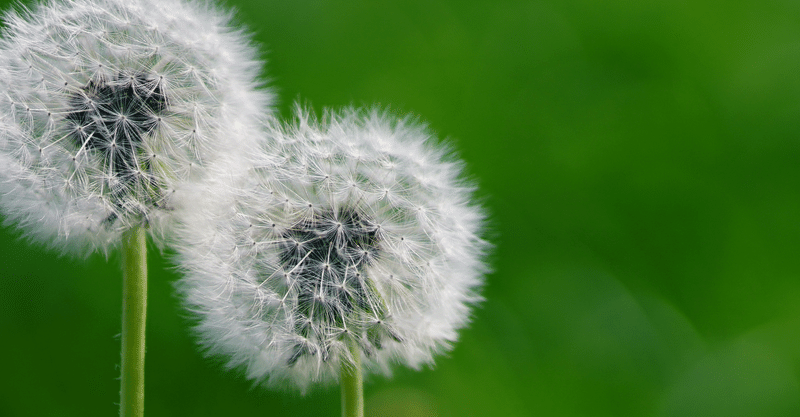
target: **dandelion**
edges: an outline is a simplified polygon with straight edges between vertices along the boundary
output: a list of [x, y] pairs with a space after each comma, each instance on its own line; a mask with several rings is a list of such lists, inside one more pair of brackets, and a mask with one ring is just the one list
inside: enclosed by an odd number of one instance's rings
[[229, 26], [230, 16], [210, 6], [178, 0], [52, 0], [29, 9], [5, 13], [0, 42], [0, 208], [8, 223], [17, 224], [30, 239], [72, 254], [86, 255], [98, 250], [106, 253], [122, 242], [124, 279], [122, 383], [122, 412], [141, 415], [143, 388], [144, 329], [146, 284], [145, 228], [158, 237], [164, 234], [176, 212], [191, 196], [187, 189], [220, 170], [235, 170], [242, 153], [253, 144], [249, 133], [269, 108], [271, 93], [256, 89], [260, 63], [246, 36]]
[[49, 2], [19, 13], [7, 12], [0, 47], [0, 154], [6, 162], [0, 172], [0, 203], [8, 222], [15, 223], [32, 239], [67, 252], [85, 255], [97, 250], [106, 252], [120, 242], [123, 232], [144, 223], [159, 235], [178, 203], [182, 184], [202, 179], [209, 167], [253, 145], [247, 133], [272, 101], [269, 93], [255, 89], [259, 63], [245, 36], [228, 26], [229, 16], [212, 8], [178, 0], [69, 0]]
[[244, 369], [248, 377], [268, 386], [291, 386], [305, 393], [312, 384], [341, 380], [345, 399], [351, 378], [361, 379], [361, 362], [365, 373], [389, 374], [393, 364], [403, 364], [416, 369], [433, 362], [434, 355], [449, 349], [469, 319], [471, 307], [481, 300], [479, 292], [486, 269], [483, 259], [487, 244], [481, 237], [484, 213], [473, 201], [473, 187], [462, 179], [462, 164], [435, 143], [427, 131], [406, 119], [395, 121], [383, 113], [348, 110], [341, 114], [329, 113], [320, 124], [300, 110], [297, 122], [289, 127], [271, 126], [249, 171], [232, 190], [232, 203], [221, 199], [218, 208], [206, 207], [196, 211], [179, 233], [183, 240], [177, 247], [186, 276], [179, 285], [191, 309], [197, 316], [201, 343], [210, 354], [227, 356], [229, 367]]

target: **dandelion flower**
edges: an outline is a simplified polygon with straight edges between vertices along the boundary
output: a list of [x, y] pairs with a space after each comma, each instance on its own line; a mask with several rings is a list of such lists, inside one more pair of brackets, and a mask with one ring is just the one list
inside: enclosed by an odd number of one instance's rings
[[269, 386], [292, 386], [305, 393], [311, 384], [337, 381], [339, 370], [354, 366], [361, 356], [366, 373], [389, 374], [392, 364], [403, 364], [416, 369], [433, 362], [434, 355], [450, 348], [459, 330], [468, 323], [471, 307], [481, 299], [479, 292], [486, 269], [483, 259], [487, 244], [480, 236], [485, 214], [473, 201], [473, 187], [462, 179], [462, 164], [440, 147], [425, 129], [405, 120], [394, 121], [384, 113], [347, 110], [341, 114], [329, 113], [319, 124], [301, 110], [295, 125], [270, 127], [247, 175], [231, 188], [231, 202], [220, 198], [218, 208], [207, 206], [194, 212], [180, 232], [183, 241], [176, 246], [186, 275], [179, 287], [197, 318], [201, 344], [212, 354], [226, 356], [230, 367], [245, 369], [248, 377]]
[[86, 255], [97, 250], [106, 252], [121, 243], [123, 271], [122, 357], [120, 411], [123, 416], [143, 416], [146, 297], [146, 271], [145, 228], [157, 236], [163, 234], [180, 208], [192, 198], [189, 189], [221, 171], [234, 172], [239, 159], [254, 146], [252, 133], [267, 114], [272, 98], [268, 90], [259, 90], [256, 76], [261, 66], [246, 36], [229, 26], [230, 16], [208, 5], [178, 0], [51, 0], [27, 10], [6, 13], [0, 39], [0, 209], [8, 222], [17, 224], [31, 239], [66, 252]]
[[260, 63], [246, 36], [229, 26], [230, 16], [207, 5], [175, 0], [53, 0], [22, 11], [6, 13], [0, 41], [0, 183], [0, 207], [8, 222], [17, 224], [31, 239], [70, 253], [87, 254], [95, 250], [108, 251], [131, 226], [147, 224], [157, 233], [179, 203], [183, 183], [202, 180], [211, 166], [219, 166], [252, 146], [248, 133], [273, 101], [269, 91], [256, 89]]

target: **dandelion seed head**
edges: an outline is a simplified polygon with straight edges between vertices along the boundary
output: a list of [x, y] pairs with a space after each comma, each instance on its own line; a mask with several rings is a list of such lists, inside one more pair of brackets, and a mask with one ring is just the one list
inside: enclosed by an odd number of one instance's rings
[[106, 251], [118, 242], [122, 232], [135, 224], [148, 224], [155, 235], [163, 234], [175, 208], [188, 201], [189, 184], [202, 179], [212, 171], [236, 169], [235, 161], [254, 144], [250, 132], [268, 115], [273, 95], [256, 80], [261, 64], [247, 36], [230, 25], [230, 15], [206, 4], [177, 0], [51, 0], [17, 12], [7, 12], [4, 17], [5, 27], [0, 34], [0, 156], [4, 162], [0, 174], [0, 206], [7, 222], [16, 224], [32, 239], [68, 252], [87, 254], [95, 250]]
[[296, 123], [288, 126], [269, 125], [260, 149], [252, 155], [250, 172], [227, 186], [230, 200], [222, 199], [187, 216], [176, 247], [186, 276], [179, 285], [191, 310], [197, 315], [201, 343], [210, 354], [226, 357], [231, 368], [242, 368], [250, 378], [269, 386], [290, 386], [305, 392], [312, 385], [336, 381], [340, 367], [353, 365], [348, 345], [356, 345], [367, 373], [388, 374], [396, 363], [417, 369], [432, 362], [436, 354], [451, 348], [459, 329], [467, 325], [472, 307], [481, 300], [479, 293], [486, 267], [483, 257], [488, 245], [481, 237], [485, 213], [472, 199], [473, 187], [462, 178], [462, 165], [423, 128], [405, 119], [397, 121], [382, 113], [351, 110], [329, 114], [319, 122], [300, 109]]

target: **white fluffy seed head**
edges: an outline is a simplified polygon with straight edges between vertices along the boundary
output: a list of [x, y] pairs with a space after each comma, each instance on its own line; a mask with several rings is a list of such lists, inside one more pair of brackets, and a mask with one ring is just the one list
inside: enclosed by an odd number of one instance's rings
[[250, 172], [233, 185], [221, 186], [232, 191], [231, 200], [217, 199], [218, 207], [194, 207], [179, 235], [178, 253], [186, 275], [179, 286], [191, 310], [196, 312], [201, 343], [211, 354], [227, 357], [229, 367], [244, 368], [248, 377], [270, 386], [294, 386], [304, 393], [312, 384], [336, 381], [340, 367], [353, 364], [348, 345], [357, 345], [367, 372], [389, 374], [391, 365], [398, 362], [416, 369], [432, 362], [435, 354], [450, 348], [460, 329], [468, 323], [471, 307], [480, 300], [479, 289], [487, 269], [483, 258], [488, 245], [481, 237], [484, 213], [473, 201], [473, 187], [462, 179], [461, 164], [440, 147], [423, 127], [376, 112], [345, 111], [340, 114], [329, 113], [319, 124], [300, 110], [295, 125], [268, 127], [267, 138], [254, 156]]
[[247, 36], [230, 25], [230, 15], [209, 5], [179, 0], [52, 0], [28, 10], [6, 13], [0, 43], [0, 207], [8, 222], [16, 223], [30, 238], [69, 253], [87, 254], [97, 249], [105, 252], [119, 241], [121, 232], [137, 224], [147, 223], [158, 236], [183, 200], [187, 184], [204, 179], [212, 168], [234, 170], [241, 154], [254, 147], [252, 133], [273, 101], [270, 91], [259, 88], [256, 78], [262, 65]]

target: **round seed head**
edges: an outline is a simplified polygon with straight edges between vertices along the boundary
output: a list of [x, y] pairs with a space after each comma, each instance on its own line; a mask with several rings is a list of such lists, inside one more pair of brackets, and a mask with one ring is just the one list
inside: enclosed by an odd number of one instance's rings
[[483, 259], [487, 244], [480, 236], [485, 215], [472, 199], [473, 187], [461, 179], [461, 164], [440, 148], [423, 128], [379, 114], [350, 110], [338, 115], [331, 113], [319, 124], [301, 112], [295, 125], [270, 127], [248, 173], [232, 186], [231, 201], [220, 201], [217, 209], [207, 207], [186, 218], [177, 246], [186, 276], [179, 286], [196, 315], [201, 342], [211, 354], [226, 356], [229, 366], [244, 368], [248, 376], [267, 385], [289, 385], [305, 391], [313, 384], [336, 381], [340, 367], [353, 365], [350, 346], [356, 346], [367, 372], [388, 373], [395, 362], [416, 368], [433, 361], [434, 354], [451, 348], [459, 329], [467, 324], [471, 307], [480, 300], [479, 291], [486, 268]]
[[180, 206], [187, 184], [203, 180], [213, 168], [229, 170], [253, 142], [248, 130], [255, 129], [272, 100], [270, 91], [257, 89], [256, 77], [261, 65], [247, 37], [230, 26], [230, 16], [209, 6], [178, 0], [52, 0], [25, 11], [6, 13], [0, 40], [0, 189], [0, 204], [7, 221], [18, 224], [30, 238], [69, 252], [86, 254], [98, 249], [105, 251], [119, 241], [120, 233], [134, 225], [147, 223], [158, 236], [168, 222], [174, 209]]

